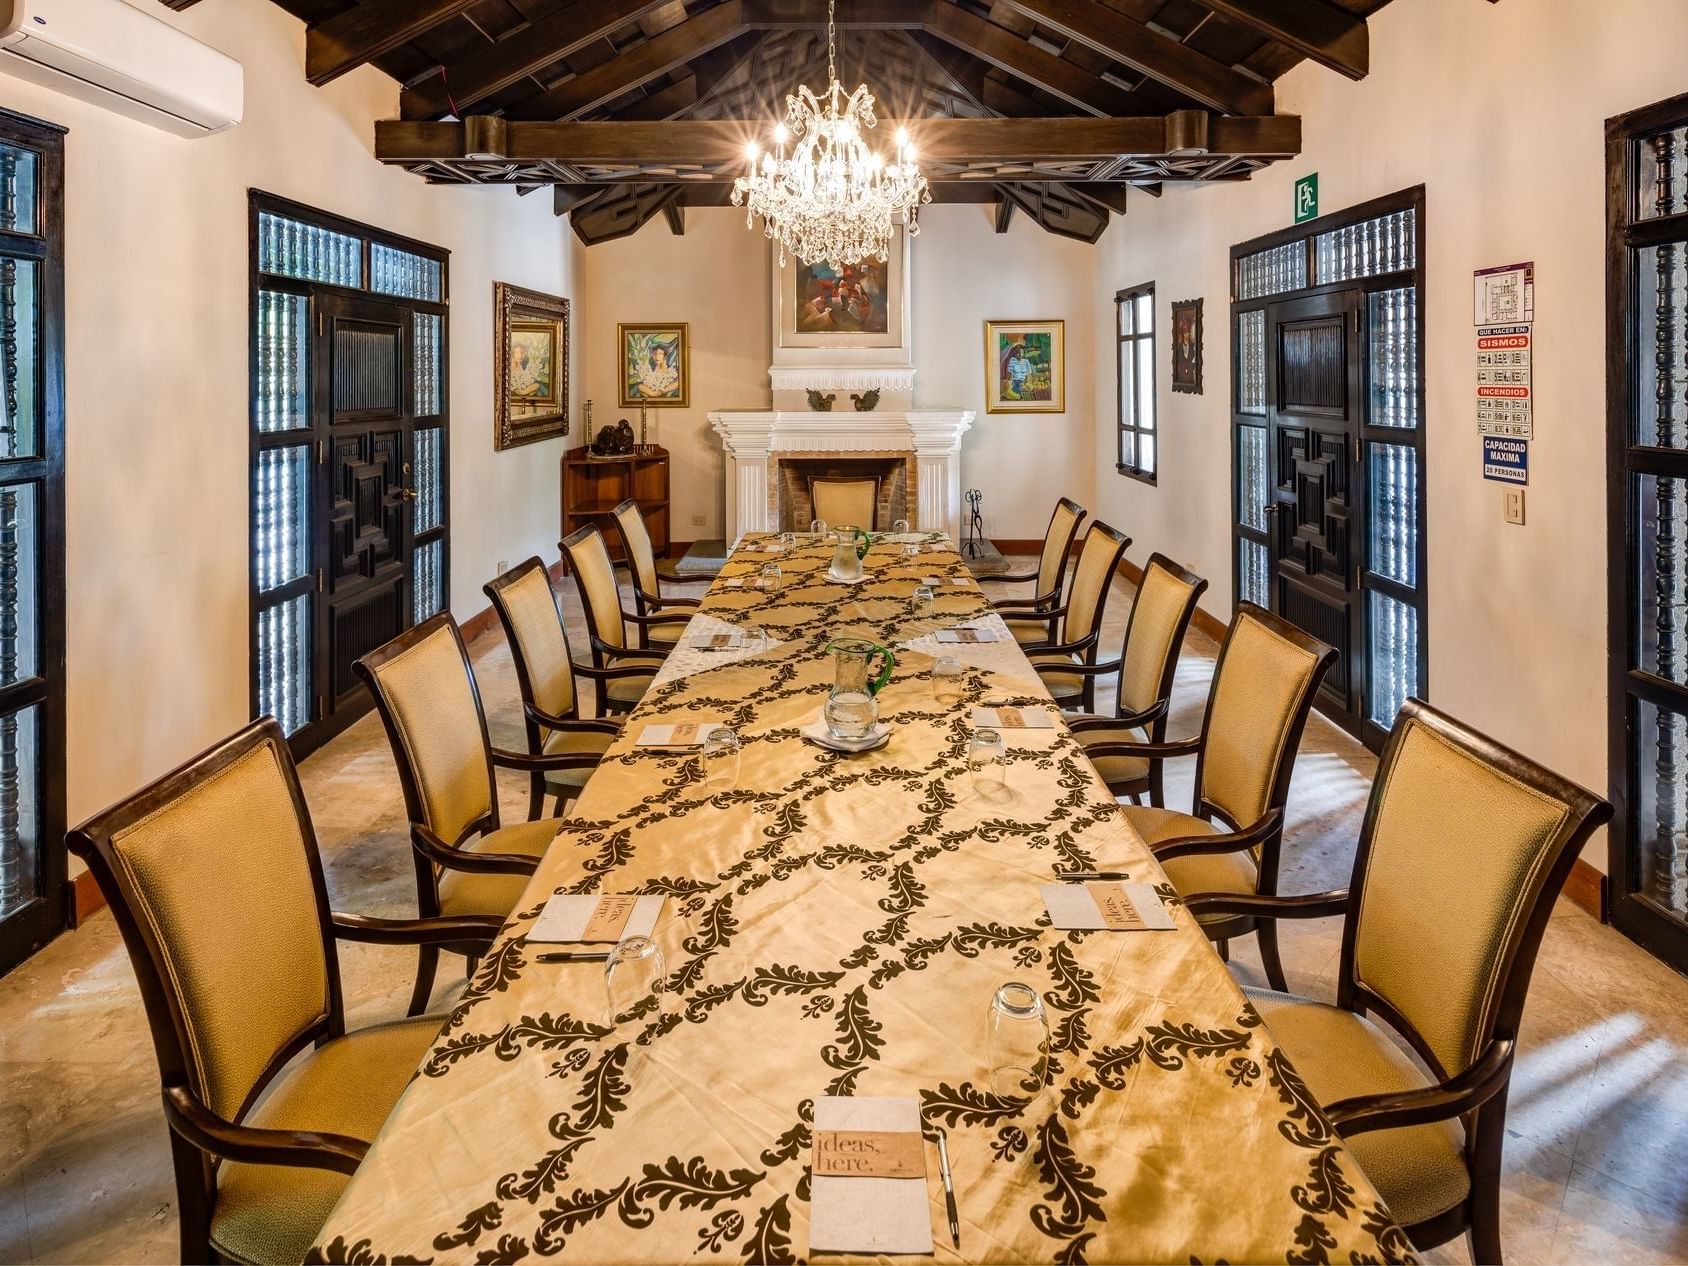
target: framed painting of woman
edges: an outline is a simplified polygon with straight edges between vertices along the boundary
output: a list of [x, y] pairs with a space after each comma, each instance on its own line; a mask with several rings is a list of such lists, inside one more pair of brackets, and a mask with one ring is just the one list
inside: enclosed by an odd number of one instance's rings
[[494, 359], [495, 385], [495, 449], [499, 450], [568, 434], [568, 394], [569, 300], [499, 282], [495, 284], [495, 336]]
[[620, 407], [635, 408], [642, 404], [652, 407], [689, 407], [689, 336], [687, 323], [649, 324], [624, 324], [618, 325], [618, 342], [620, 350]]

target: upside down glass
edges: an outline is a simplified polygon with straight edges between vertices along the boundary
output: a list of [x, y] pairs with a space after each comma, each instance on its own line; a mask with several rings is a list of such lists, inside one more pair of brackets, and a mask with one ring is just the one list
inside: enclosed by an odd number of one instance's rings
[[757, 589], [768, 592], [777, 592], [782, 586], [784, 573], [777, 562], [770, 560], [762, 565], [758, 579]]
[[1006, 798], [1008, 791], [1005, 777], [1006, 747], [1002, 734], [994, 729], [980, 728], [975, 730], [969, 741], [968, 761], [975, 790], [987, 799], [996, 800]]
[[623, 938], [610, 952], [605, 966], [606, 1022], [612, 1026], [637, 1019], [649, 1019], [662, 1008], [664, 1000], [663, 983], [666, 976], [665, 958], [660, 948], [647, 936], [636, 935]]
[[1012, 1101], [1029, 1101], [1041, 1094], [1047, 1079], [1050, 1036], [1047, 1015], [1040, 995], [1028, 984], [1008, 981], [997, 988], [992, 997], [988, 1026], [989, 1091], [997, 1097]]
[[733, 789], [738, 779], [741, 744], [736, 732], [725, 726], [716, 726], [702, 742], [700, 756], [703, 787], [711, 793]]
[[961, 701], [964, 693], [963, 666], [960, 660], [954, 657], [947, 656], [936, 659], [930, 672], [935, 698], [940, 705], [953, 706]]

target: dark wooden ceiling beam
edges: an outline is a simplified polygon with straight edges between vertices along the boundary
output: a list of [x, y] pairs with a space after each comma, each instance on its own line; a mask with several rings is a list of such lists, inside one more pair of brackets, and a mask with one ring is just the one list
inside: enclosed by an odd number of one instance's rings
[[1363, 79], [1369, 70], [1369, 35], [1366, 21], [1320, 0], [1203, 0], [1207, 7], [1248, 26], [1271, 39], [1281, 42], [1315, 61], [1354, 80]]
[[516, 30], [497, 41], [442, 68], [442, 72], [404, 89], [400, 97], [400, 116], [406, 119], [435, 119], [449, 113], [463, 113], [489, 97], [663, 6], [668, 0], [577, 0], [552, 14]]
[[513, 120], [567, 120], [610, 101], [741, 35], [748, 29], [743, 17], [744, 0], [728, 1], [630, 48], [610, 60], [516, 105], [509, 113]]
[[1079, 67], [1026, 41], [1016, 34], [977, 17], [946, 0], [931, 0], [926, 9], [925, 31], [977, 57], [1070, 103], [1075, 107], [1103, 117], [1130, 114], [1134, 103], [1128, 93]]
[[1007, 0], [1017, 11], [1152, 78], [1210, 108], [1232, 114], [1249, 115], [1270, 114], [1275, 105], [1272, 85], [1255, 80], [1095, 0]]
[[479, 0], [363, 0], [359, 4], [309, 28], [306, 34], [306, 79], [319, 86], [414, 39], [469, 8]]
[[[925, 4], [915, 0], [838, 0], [836, 25], [842, 28], [867, 29], [919, 29], [924, 19]], [[746, 0], [746, 20], [750, 25], [775, 29], [811, 29], [824, 31], [827, 23], [826, 5], [815, 0]]]

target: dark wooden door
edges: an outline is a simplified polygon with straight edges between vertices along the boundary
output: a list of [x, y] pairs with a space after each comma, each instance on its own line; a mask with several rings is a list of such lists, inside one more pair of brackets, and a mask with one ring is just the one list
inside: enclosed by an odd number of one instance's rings
[[1267, 383], [1270, 489], [1267, 506], [1272, 610], [1338, 649], [1341, 656], [1321, 686], [1320, 709], [1357, 734], [1363, 718], [1363, 608], [1360, 573], [1364, 558], [1363, 472], [1360, 460], [1363, 369], [1362, 342], [1358, 330], [1359, 290], [1329, 292], [1268, 306], [1266, 311]]
[[315, 300], [317, 315], [313, 416], [321, 472], [318, 584], [322, 595], [316, 607], [314, 676], [319, 690], [317, 721], [307, 746], [316, 746], [369, 709], [371, 701], [351, 670], [354, 661], [411, 626], [411, 501], [416, 496], [413, 485], [412, 316], [406, 305], [369, 298], [319, 294]]

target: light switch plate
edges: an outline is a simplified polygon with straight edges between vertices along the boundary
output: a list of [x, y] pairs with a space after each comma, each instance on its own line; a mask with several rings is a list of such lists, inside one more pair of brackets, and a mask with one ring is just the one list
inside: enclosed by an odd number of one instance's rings
[[1506, 523], [1520, 525], [1525, 524], [1525, 490], [1521, 488], [1508, 488], [1503, 491], [1503, 516]]

